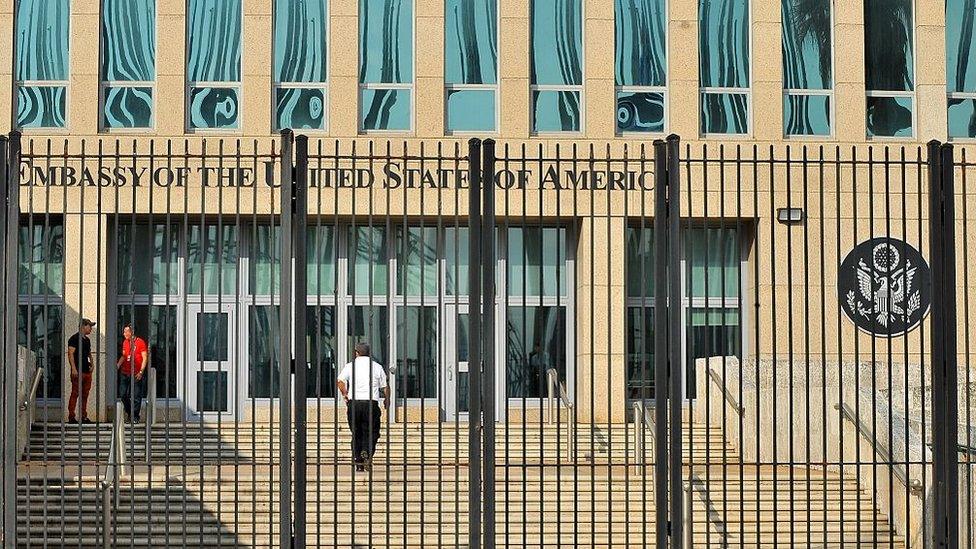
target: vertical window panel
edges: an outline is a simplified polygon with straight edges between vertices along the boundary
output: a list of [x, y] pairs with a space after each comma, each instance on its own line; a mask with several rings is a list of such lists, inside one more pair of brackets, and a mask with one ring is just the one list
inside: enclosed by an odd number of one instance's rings
[[306, 393], [308, 398], [336, 398], [337, 360], [337, 352], [335, 306], [315, 306], [309, 305], [306, 309], [306, 341], [308, 352], [309, 370], [306, 376]]
[[976, 138], [976, 71], [976, 41], [973, 36], [976, 31], [976, 0], [947, 0], [945, 5], [946, 9], [946, 41], [948, 108], [948, 130], [950, 138]]
[[700, 115], [702, 134], [744, 134], [749, 132], [749, 113], [751, 77], [750, 69], [751, 63], [749, 4], [748, 0], [699, 0], [699, 62], [700, 84], [702, 91]]
[[327, 51], [327, 31], [328, 25], [327, 0], [277, 0], [275, 4], [274, 33], [275, 121], [277, 128], [308, 129], [324, 130], [326, 113]]
[[234, 295], [237, 287], [238, 239], [236, 226], [226, 225], [219, 226], [215, 223], [204, 225], [191, 225], [187, 241], [186, 278], [187, 293], [192, 294], [217, 295]]
[[44, 377], [38, 391], [38, 398], [62, 399], [62, 368], [63, 354], [65, 347], [63, 343], [63, 309], [61, 305], [32, 305], [21, 304], [17, 311], [17, 343], [35, 353], [36, 363], [38, 367], [44, 370]]
[[566, 269], [566, 238], [565, 229], [546, 227], [528, 227], [526, 228], [509, 228], [508, 233], [507, 277], [508, 294], [513, 302], [517, 303], [518, 297], [525, 296], [541, 297], [567, 296]]
[[359, 32], [360, 54], [359, 72], [360, 94], [360, 128], [365, 131], [408, 131], [412, 125], [412, 107], [411, 92], [414, 76], [413, 53], [413, 0], [359, 0]]
[[119, 295], [143, 295], [174, 296], [179, 292], [178, 281], [178, 227], [164, 224], [134, 224], [128, 223], [119, 225], [117, 236], [117, 282]]
[[907, 137], [914, 134], [913, 113], [914, 85], [914, 18], [912, 0], [866, 0], [864, 5], [865, 13], [865, 63], [866, 87], [868, 96], [866, 117], [868, 137]]
[[437, 306], [402, 306], [397, 308], [397, 377], [398, 396], [402, 398], [437, 398], [438, 346], [438, 329]]
[[783, 30], [782, 37], [784, 89], [784, 126], [786, 135], [829, 135], [831, 131], [830, 101], [832, 86], [832, 23], [831, 0], [782, 0], [782, 10]]
[[177, 398], [178, 374], [177, 362], [179, 354], [177, 344], [177, 307], [173, 305], [136, 305], [123, 303], [117, 306], [118, 315], [117, 334], [122, 334], [122, 329], [126, 324], [131, 323], [137, 335], [146, 339], [149, 346], [150, 365], [157, 371], [157, 396], [161, 398]]
[[346, 332], [348, 350], [354, 349], [356, 343], [362, 342], [369, 343], [373, 360], [389, 369], [390, 346], [389, 327], [389, 312], [386, 306], [355, 305], [347, 307]]
[[19, 256], [18, 293], [22, 295], [61, 295], [64, 281], [64, 228], [61, 222], [37, 218], [30, 222], [21, 222], [18, 234], [18, 252]]
[[387, 235], [384, 227], [375, 227], [361, 226], [348, 228], [347, 247], [349, 287], [350, 294], [357, 295], [366, 295], [385, 296], [388, 288]]
[[532, 0], [530, 15], [530, 84], [532, 88], [532, 131], [538, 132], [581, 131], [581, 115], [583, 60], [582, 31], [582, 5], [580, 0]]
[[187, 50], [188, 120], [190, 129], [231, 129], [239, 127], [241, 64], [242, 17], [240, 0], [188, 0], [187, 17]]
[[16, 2], [15, 27], [16, 60], [14, 68], [16, 84], [16, 125], [21, 128], [65, 128], [67, 121], [67, 91], [69, 67], [69, 0], [20, 0]]
[[397, 264], [397, 295], [416, 297], [422, 296], [429, 297], [435, 297], [439, 291], [438, 276], [438, 232], [436, 227], [407, 227], [405, 231], [402, 226], [396, 228], [397, 238], [396, 246]]
[[546, 395], [546, 370], [556, 369], [561, 380], [566, 380], [566, 311], [564, 307], [537, 306], [509, 306], [507, 310], [506, 364], [507, 398], [540, 398]]
[[249, 343], [248, 364], [248, 396], [252, 398], [277, 398], [280, 392], [279, 371], [280, 362], [279, 357], [278, 335], [279, 329], [279, 306], [264, 305], [250, 307], [249, 313], [248, 339]]
[[445, 0], [445, 82], [449, 84], [495, 84], [497, 80], [498, 52], [497, 39], [497, 9], [496, 0]]

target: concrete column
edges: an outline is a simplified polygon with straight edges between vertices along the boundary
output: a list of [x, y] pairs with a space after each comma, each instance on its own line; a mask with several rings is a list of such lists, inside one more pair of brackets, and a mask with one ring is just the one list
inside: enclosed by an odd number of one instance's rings
[[668, 35], [668, 93], [667, 97], [668, 119], [667, 131], [691, 139], [700, 135], [699, 114], [700, 108], [699, 87], [700, 87], [698, 58], [699, 54], [698, 39], [698, 3], [690, 1], [673, 1], [668, 3], [669, 16]]
[[415, 61], [415, 77], [414, 120], [416, 137], [430, 138], [435, 138], [444, 135], [445, 106], [444, 79], [444, 27], [445, 23], [443, 2], [427, 0], [415, 0], [416, 26], [416, 34], [414, 55]]
[[272, 49], [273, 39], [272, 3], [265, 0], [244, 0], [242, 16], [242, 60], [241, 113], [240, 128], [243, 135], [268, 135], [272, 133], [274, 124], [272, 118], [273, 108], [272, 79], [273, 53]]
[[626, 349], [625, 326], [625, 246], [624, 237], [625, 219], [621, 217], [600, 217], [582, 219], [577, 250], [576, 268], [575, 319], [570, 323], [577, 325], [575, 391], [578, 420], [583, 422], [605, 423], [626, 421], [626, 372], [625, 357]]
[[[103, 243], [109, 241], [107, 216], [97, 214], [67, 215], [64, 222], [64, 293], [63, 329], [64, 357], [62, 372], [62, 418], [67, 419], [71, 383], [66, 351], [68, 338], [77, 333], [81, 318], [88, 318], [97, 323], [91, 338], [94, 363], [92, 386], [87, 411], [90, 417], [101, 420], [106, 419], [109, 405], [107, 401], [109, 372], [113, 366], [106, 359], [115, 343], [106, 339], [109, 302], [107, 290], [108, 273], [108, 247]], [[94, 194], [89, 200], [95, 200]]]
[[331, 0], [329, 4], [330, 13], [329, 20], [329, 117], [328, 126], [330, 135], [337, 137], [350, 137], [358, 134], [359, 105], [358, 71], [359, 63], [358, 0]]
[[0, 112], [9, 113], [9, 116], [0, 116], [0, 133], [8, 133], [12, 128], [12, 124], [15, 117], [14, 105], [16, 93], [13, 88], [14, 76], [13, 72], [14, 68], [13, 45], [16, 38], [12, 36], [15, 23], [14, 18], [14, 0], [0, 0], [0, 28], [10, 29], [11, 37], [7, 47], [0, 48], [0, 90], [10, 90], [14, 93], [0, 93]]
[[523, 139], [528, 137], [530, 124], [529, 77], [530, 72], [529, 57], [529, 0], [498, 0], [498, 9], [501, 16], [498, 41], [499, 53], [499, 102], [500, 114], [499, 133], [510, 139]]
[[615, 114], [616, 104], [614, 62], [615, 54], [614, 2], [603, 0], [585, 0], [583, 13], [585, 17], [583, 34], [584, 44], [584, 60], [583, 75], [585, 84], [583, 101], [585, 106], [584, 131], [589, 139], [613, 139], [616, 134]]
[[835, 105], [835, 134], [839, 142], [863, 142], [866, 137], [866, 99], [864, 7], [863, 0], [834, 2], [834, 51]]
[[165, 38], [166, 47], [156, 47], [156, 63], [157, 79], [155, 103], [156, 114], [155, 123], [157, 133], [161, 135], [182, 135], [186, 130], [186, 62], [185, 57], [186, 39], [185, 0], [157, 0], [157, 36]]
[[781, 139], [784, 135], [783, 120], [782, 32], [781, 0], [752, 0], [751, 11], [752, 29], [752, 102], [750, 107], [752, 119], [752, 134], [757, 140], [772, 141]]
[[69, 28], [69, 81], [67, 109], [68, 113], [67, 127], [70, 132], [76, 134], [97, 134], [99, 124], [99, 66], [100, 6], [99, 0], [76, 0], [71, 2]]
[[926, 142], [932, 139], [946, 140], [948, 136], [946, 71], [946, 44], [945, 5], [941, 2], [916, 2], [916, 49], [915, 53], [916, 75], [916, 141]]

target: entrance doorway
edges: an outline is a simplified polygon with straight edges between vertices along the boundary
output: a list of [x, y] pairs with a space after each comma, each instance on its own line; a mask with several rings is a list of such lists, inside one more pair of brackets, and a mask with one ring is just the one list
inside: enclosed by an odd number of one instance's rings
[[445, 334], [443, 385], [445, 389], [445, 421], [467, 422], [469, 409], [469, 376], [468, 331], [468, 310], [467, 305], [453, 305], [447, 307], [442, 334]]
[[233, 304], [202, 303], [187, 305], [188, 319], [186, 381], [187, 392], [186, 399], [189, 416], [211, 420], [233, 420], [236, 416], [236, 347], [231, 343], [235, 341], [235, 308]]

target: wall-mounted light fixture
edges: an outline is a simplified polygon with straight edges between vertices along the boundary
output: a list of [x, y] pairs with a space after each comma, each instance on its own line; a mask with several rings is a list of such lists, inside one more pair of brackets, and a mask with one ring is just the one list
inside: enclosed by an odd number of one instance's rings
[[802, 223], [804, 219], [804, 210], [801, 208], [777, 208], [777, 220], [781, 223], [789, 225]]

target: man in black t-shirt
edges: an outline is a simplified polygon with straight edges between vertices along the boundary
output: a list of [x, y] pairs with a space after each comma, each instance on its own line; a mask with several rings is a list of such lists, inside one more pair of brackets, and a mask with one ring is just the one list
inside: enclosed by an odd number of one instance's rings
[[79, 325], [79, 332], [71, 336], [68, 341], [67, 355], [71, 371], [71, 390], [69, 402], [69, 423], [78, 423], [77, 405], [80, 385], [81, 399], [80, 415], [84, 423], [93, 423], [87, 416], [87, 406], [92, 380], [93, 361], [91, 354], [91, 342], [88, 336], [92, 333], [95, 323], [84, 317]]

